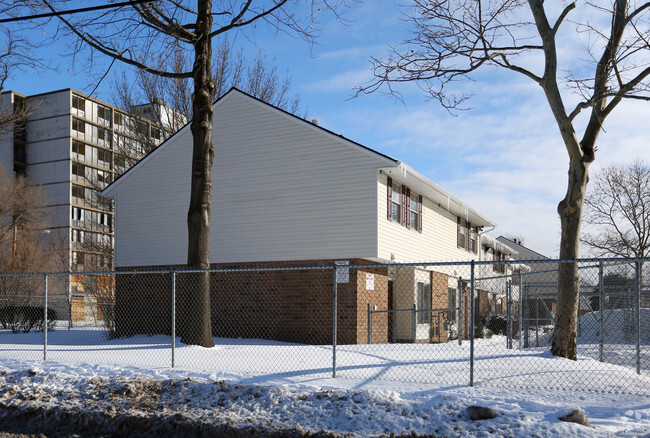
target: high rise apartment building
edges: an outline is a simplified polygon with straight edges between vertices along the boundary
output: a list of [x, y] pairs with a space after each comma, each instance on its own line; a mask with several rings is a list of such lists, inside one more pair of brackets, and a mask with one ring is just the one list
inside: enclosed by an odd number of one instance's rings
[[74, 90], [67, 89], [38, 95], [26, 96], [11, 91], [0, 94], [0, 108], [6, 111], [27, 107], [33, 110], [26, 120], [0, 130], [0, 161], [9, 171], [26, 176], [29, 182], [42, 186], [45, 192], [49, 221], [50, 239], [56, 239], [66, 253], [68, 268], [73, 271], [92, 271], [112, 269], [114, 211], [111, 201], [99, 196], [99, 192], [151, 150], [158, 146], [175, 128], [185, 123], [184, 117], [157, 102], [137, 107], [135, 115]]

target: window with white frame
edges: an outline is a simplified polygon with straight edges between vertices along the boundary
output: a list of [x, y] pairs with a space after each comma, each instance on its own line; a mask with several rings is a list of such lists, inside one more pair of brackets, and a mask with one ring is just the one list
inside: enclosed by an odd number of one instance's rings
[[387, 216], [388, 220], [401, 224], [407, 228], [422, 232], [422, 204], [423, 200], [422, 196], [415, 193], [408, 187], [395, 182], [388, 176], [387, 183]]
[[418, 195], [407, 189], [407, 204], [408, 208], [407, 227], [413, 229], [420, 231], [422, 224], [422, 196]]
[[476, 254], [478, 251], [478, 227], [472, 226], [470, 222], [465, 220], [460, 217], [457, 217], [457, 247]]
[[401, 211], [401, 186], [393, 182], [391, 185], [392, 196], [391, 194], [391, 201], [390, 210], [391, 220], [395, 222], [401, 223], [402, 218]]
[[475, 253], [477, 253], [478, 247], [478, 233], [476, 227], [470, 227], [469, 230], [469, 251]]
[[467, 246], [467, 228], [466, 221], [458, 216], [457, 223], [458, 227], [457, 246], [460, 248], [466, 248]]

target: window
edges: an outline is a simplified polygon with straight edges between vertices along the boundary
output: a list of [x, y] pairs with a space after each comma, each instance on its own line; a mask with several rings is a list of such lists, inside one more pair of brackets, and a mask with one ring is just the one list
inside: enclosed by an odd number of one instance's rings
[[80, 177], [84, 177], [85, 175], [85, 167], [83, 164], [74, 162], [72, 164], [72, 174], [77, 176]]
[[98, 105], [98, 109], [97, 114], [98, 114], [98, 118], [102, 119], [106, 121], [110, 121], [110, 112], [111, 112], [110, 108], [106, 107], [102, 105]]
[[84, 241], [84, 231], [75, 229], [73, 229], [72, 232], [72, 241], [75, 242], [83, 243]]
[[81, 111], [85, 111], [85, 105], [86, 101], [83, 97], [76, 95], [73, 94], [72, 99], [72, 104], [73, 108], [74, 108]]
[[100, 170], [97, 171], [97, 176], [98, 182], [103, 183], [107, 183], [107, 184], [111, 182], [111, 173], [106, 171]]
[[157, 128], [156, 128], [152, 126], [151, 130], [151, 134], [152, 138], [157, 139], [155, 140], [160, 140], [162, 136], [161, 129]]
[[116, 154], [115, 157], [115, 164], [117, 167], [124, 168], [125, 166], [125, 159], [124, 155], [118, 154]]
[[77, 132], [81, 134], [85, 134], [85, 122], [81, 120], [73, 118], [72, 123], [72, 129]]
[[84, 211], [82, 208], [76, 207], [72, 207], [72, 217], [71, 215], [72, 220], [83, 221], [84, 221]]
[[72, 256], [72, 260], [74, 265], [83, 265], [85, 257], [84, 258], [84, 253], [73, 251]]
[[417, 312], [416, 320], [418, 324], [427, 324], [431, 323], [431, 313], [423, 310], [431, 310], [431, 288], [430, 284], [419, 282], [417, 284], [416, 308]]
[[110, 139], [109, 131], [106, 129], [101, 127], [97, 127], [97, 136], [99, 140], [105, 141], [109, 141]]
[[448, 288], [448, 306], [451, 311], [450, 314], [450, 319], [452, 322], [457, 320], [457, 290], [454, 288]]
[[[505, 256], [506, 255], [499, 251], [494, 250], [493, 260], [496, 262], [505, 261]], [[505, 273], [505, 269], [506, 267], [504, 263], [495, 263], [493, 266], [494, 271], [501, 273]]]
[[83, 200], [85, 197], [85, 189], [83, 186], [73, 185], [72, 186], [72, 196]]
[[99, 213], [99, 218], [98, 218], [100, 226], [101, 225], [103, 225], [109, 227], [111, 226], [111, 215], [107, 213]]
[[392, 192], [391, 215], [391, 220], [400, 223], [401, 221], [401, 187], [393, 182], [392, 187]]
[[462, 248], [470, 252], [477, 253], [478, 251], [478, 227], [472, 227], [471, 223], [457, 216], [457, 247]]
[[466, 237], [467, 231], [466, 222], [465, 220], [460, 218], [461, 217], [457, 217], [457, 226], [458, 230], [457, 243], [457, 247], [460, 248], [467, 248], [467, 235]]
[[421, 233], [422, 227], [422, 221], [421, 223], [422, 215], [422, 196], [414, 193], [407, 187], [406, 193], [407, 197], [407, 201], [406, 203], [408, 211], [407, 214], [407, 227], [411, 229], [417, 230]]
[[114, 119], [114, 124], [122, 126], [124, 122], [124, 116], [123, 114], [116, 111], [114, 114], [113, 121]]
[[135, 128], [136, 134], [141, 136], [142, 137], [146, 138], [147, 135], [148, 137], [149, 131], [149, 124], [145, 122], [139, 120], [135, 122], [137, 123]]
[[478, 235], [476, 227], [470, 227], [469, 232], [469, 250], [474, 253], [477, 253], [478, 245], [477, 237]]
[[422, 196], [411, 192], [410, 188], [396, 183], [389, 177], [387, 183], [387, 190], [388, 206], [387, 217], [390, 221], [399, 223], [408, 228], [422, 232]]
[[98, 157], [98, 160], [106, 163], [110, 163], [110, 151], [109, 151], [102, 149], [98, 149], [97, 153]]
[[85, 155], [85, 144], [77, 140], [73, 140], [72, 145], [72, 152], [77, 154], [80, 155]]

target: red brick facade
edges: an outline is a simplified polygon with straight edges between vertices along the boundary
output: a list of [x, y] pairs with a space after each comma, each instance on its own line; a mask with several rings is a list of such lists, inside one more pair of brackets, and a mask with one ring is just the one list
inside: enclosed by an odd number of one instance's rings
[[[328, 344], [332, 342], [333, 288], [333, 260], [214, 265], [211, 268], [229, 270], [211, 273], [211, 311], [213, 335], [217, 337], [270, 339], [291, 342], [315, 344]], [[116, 330], [119, 337], [137, 334], [171, 333], [171, 288], [172, 277], [169, 272], [118, 275], [116, 281]], [[372, 310], [386, 310], [388, 306], [388, 281], [387, 268], [349, 269], [349, 282], [337, 284], [338, 306], [337, 339], [339, 344], [367, 343], [368, 303]], [[383, 343], [388, 341], [386, 313], [377, 313], [372, 317], [372, 343]], [[183, 292], [188, 286], [189, 274], [176, 273], [177, 326], [183, 310]], [[150, 267], [121, 269], [125, 271], [152, 271]], [[372, 274], [372, 290], [367, 290], [367, 274]], [[155, 267], [162, 271], [183, 268], [179, 266]], [[352, 265], [370, 264], [364, 260], [349, 260]]]

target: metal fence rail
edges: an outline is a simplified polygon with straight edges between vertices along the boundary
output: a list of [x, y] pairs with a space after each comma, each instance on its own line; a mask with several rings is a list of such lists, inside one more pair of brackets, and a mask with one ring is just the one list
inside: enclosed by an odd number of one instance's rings
[[[549, 352], [557, 306], [557, 266], [568, 261], [475, 262], [296, 266], [242, 266], [202, 271], [176, 270], [0, 274], [0, 357], [129, 365], [207, 369], [228, 373], [288, 374], [307, 373], [354, 379], [382, 378], [387, 380], [438, 383], [442, 385], [526, 386], [557, 387], [580, 390], [650, 394], [650, 282], [643, 266], [649, 259], [591, 259], [578, 261], [580, 288], [577, 335], [579, 361], [570, 361], [552, 357]], [[181, 343], [191, 319], [209, 308], [210, 322], [215, 348], [205, 348]], [[193, 296], [203, 278], [209, 282], [209, 302], [197, 304]]]

